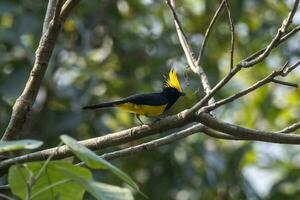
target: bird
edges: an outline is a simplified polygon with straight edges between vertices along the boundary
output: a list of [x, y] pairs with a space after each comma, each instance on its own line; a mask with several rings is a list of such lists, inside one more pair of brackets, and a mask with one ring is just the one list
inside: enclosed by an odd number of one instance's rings
[[174, 103], [178, 100], [178, 98], [185, 95], [178, 80], [176, 71], [172, 68], [171, 68], [167, 79], [161, 92], [135, 94], [119, 100], [91, 105], [85, 106], [81, 108], [84, 110], [100, 109], [107, 108], [116, 107], [127, 112], [134, 113], [141, 124], [144, 124], [140, 117], [141, 116], [152, 117], [156, 117], [160, 115], [171, 108]]

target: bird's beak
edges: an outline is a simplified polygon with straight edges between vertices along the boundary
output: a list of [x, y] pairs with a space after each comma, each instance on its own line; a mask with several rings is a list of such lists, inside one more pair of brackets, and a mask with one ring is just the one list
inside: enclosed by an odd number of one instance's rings
[[181, 96], [185, 96], [186, 94], [182, 92], [181, 94], [180, 92]]

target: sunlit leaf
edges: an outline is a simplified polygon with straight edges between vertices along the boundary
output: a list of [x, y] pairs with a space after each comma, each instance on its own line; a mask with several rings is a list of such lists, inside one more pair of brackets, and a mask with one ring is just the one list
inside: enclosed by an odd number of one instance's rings
[[139, 189], [136, 183], [124, 172], [99, 156], [92, 151], [77, 142], [77, 141], [70, 137], [66, 135], [62, 135], [60, 138], [71, 150], [75, 155], [89, 167], [95, 169], [108, 169], [124, 181], [129, 185], [138, 191], [139, 191]]
[[10, 141], [0, 141], [0, 153], [4, 152], [20, 150], [25, 149], [35, 149], [41, 146], [43, 143], [42, 141], [26, 139], [22, 140]]

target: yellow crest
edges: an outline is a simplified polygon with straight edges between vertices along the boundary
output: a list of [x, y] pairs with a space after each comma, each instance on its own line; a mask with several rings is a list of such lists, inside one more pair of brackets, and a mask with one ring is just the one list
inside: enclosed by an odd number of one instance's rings
[[177, 89], [180, 92], [182, 92], [182, 90], [179, 82], [177, 76], [176, 71], [172, 68], [169, 73], [169, 76], [167, 80], [166, 79], [165, 87], [169, 87]]

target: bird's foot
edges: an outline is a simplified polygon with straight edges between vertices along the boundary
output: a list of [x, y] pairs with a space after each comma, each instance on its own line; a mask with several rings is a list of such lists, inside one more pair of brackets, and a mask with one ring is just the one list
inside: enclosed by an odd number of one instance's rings
[[136, 117], [140, 123], [140, 127], [141, 126], [145, 124], [140, 118], [140, 115], [136, 114]]

